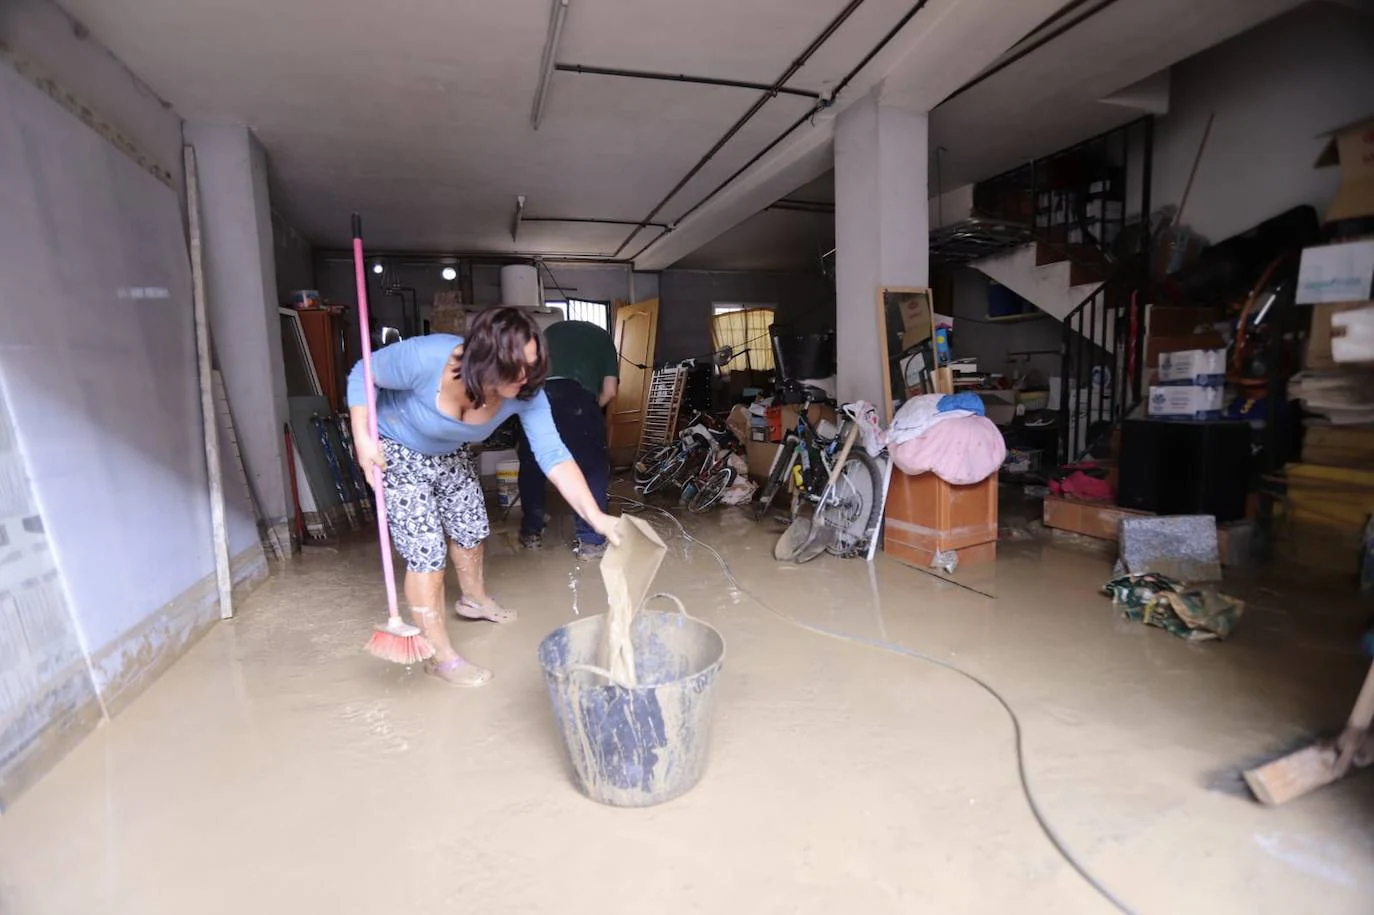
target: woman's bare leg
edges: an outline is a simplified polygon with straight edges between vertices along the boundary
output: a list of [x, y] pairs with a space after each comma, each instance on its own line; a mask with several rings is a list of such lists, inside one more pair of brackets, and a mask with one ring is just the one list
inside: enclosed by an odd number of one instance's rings
[[419, 627], [435, 649], [435, 661], [441, 663], [453, 659], [457, 654], [450, 641], [445, 625], [445, 615], [444, 572], [416, 572], [407, 570], [404, 581], [404, 592], [410, 607], [414, 624]]
[[462, 597], [478, 605], [485, 605], [490, 600], [485, 590], [484, 573], [484, 543], [480, 542], [473, 548], [465, 548], [450, 540], [448, 545], [449, 553], [456, 570]]

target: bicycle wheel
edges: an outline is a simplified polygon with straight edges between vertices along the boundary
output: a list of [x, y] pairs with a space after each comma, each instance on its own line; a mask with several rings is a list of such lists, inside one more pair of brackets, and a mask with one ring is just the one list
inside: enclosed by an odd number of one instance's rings
[[674, 476], [673, 484], [679, 489], [683, 489], [703, 472], [711, 456], [705, 447], [698, 446], [689, 446], [684, 453], [684, 461]]
[[659, 464], [654, 475], [643, 484], [642, 490], [645, 495], [650, 495], [660, 491], [676, 478], [686, 461], [686, 455], [679, 451]]
[[755, 519], [760, 520], [764, 518], [780, 490], [785, 486], [791, 475], [791, 469], [796, 460], [795, 439], [789, 439], [782, 447], [775, 459], [767, 480], [754, 503], [753, 509]]
[[867, 452], [856, 448], [848, 455], [826, 504], [820, 507], [818, 513], [820, 521], [835, 531], [834, 539], [827, 547], [827, 551], [838, 556], [851, 555], [867, 543], [868, 533], [878, 522], [881, 505], [882, 474], [876, 461]]
[[641, 458], [634, 461], [634, 481], [637, 486], [642, 486], [655, 476], [660, 464], [678, 450], [677, 445], [671, 443], [652, 448]]
[[727, 490], [734, 482], [737, 471], [728, 467], [723, 467], [710, 475], [698, 488], [689, 502], [688, 506], [689, 510], [695, 513], [703, 513], [716, 505]]

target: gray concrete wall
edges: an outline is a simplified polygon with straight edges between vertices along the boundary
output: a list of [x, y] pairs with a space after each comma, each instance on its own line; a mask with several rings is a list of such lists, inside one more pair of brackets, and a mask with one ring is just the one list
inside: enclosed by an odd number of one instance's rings
[[[599, 301], [639, 301], [657, 296], [660, 300], [658, 362], [674, 361], [711, 352], [710, 324], [714, 304], [740, 302], [777, 306], [778, 320], [794, 322], [805, 329], [834, 328], [835, 317], [832, 283], [820, 275], [669, 270], [658, 273], [631, 272], [620, 265], [549, 264], [560, 291], [542, 270], [546, 299], [570, 297]], [[435, 292], [458, 287], [458, 282], [443, 281], [438, 264], [408, 263], [404, 257], [387, 258], [387, 277], [417, 290], [422, 317], [426, 317]], [[357, 298], [352, 260], [332, 252], [316, 258], [317, 287], [328, 300], [352, 306]], [[479, 263], [472, 265], [473, 303], [482, 308], [500, 303], [500, 265]], [[381, 295], [378, 278], [369, 273], [369, 306], [377, 322], [400, 327], [400, 299]], [[356, 346], [356, 320], [350, 311], [350, 346]]]
[[288, 305], [292, 291], [305, 289], [316, 289], [314, 254], [311, 244], [295, 230], [279, 212], [273, 210], [271, 214], [277, 296], [277, 302]]
[[[989, 280], [984, 274], [970, 267], [962, 266], [950, 270], [953, 290], [952, 316], [955, 320], [953, 351], [956, 358], [976, 357], [981, 371], [1009, 373], [1013, 367], [1008, 355], [1017, 352], [1051, 350], [1057, 353], [1061, 344], [1063, 325], [1049, 316], [1031, 320], [989, 321], [987, 317]], [[1037, 370], [1045, 380], [1059, 372], [1060, 362], [1057, 354], [1031, 356], [1028, 366]], [[946, 306], [936, 306], [943, 314]]]
[[1185, 223], [1214, 242], [1224, 240], [1292, 207], [1311, 203], [1322, 216], [1337, 190], [1338, 170], [1312, 168], [1325, 142], [1321, 134], [1374, 114], [1374, 15], [1331, 3], [1311, 3], [1193, 57], [1172, 69], [1171, 111], [1156, 123], [1152, 206], [1179, 203], [1209, 115], [1216, 115], [1183, 218]]
[[[0, 42], [52, 81], [41, 85], [0, 61], [0, 328], [0, 382], [10, 407], [3, 505], [4, 547], [20, 553], [6, 571], [32, 566], [0, 602], [0, 628], [24, 638], [0, 637], [0, 803], [55, 762], [94, 723], [91, 683], [116, 712], [218, 618], [193, 326], [190, 268], [183, 222], [180, 119], [102, 48], [83, 38], [60, 9], [36, 0], [20, 0], [0, 6]], [[43, 85], [71, 94], [140, 150], [137, 161], [68, 110]], [[255, 534], [235, 565], [238, 581], [258, 580], [265, 568]], [[230, 527], [241, 532], [252, 525], [244, 491], [231, 483], [226, 492]]]
[[668, 270], [659, 275], [660, 318], [657, 358], [659, 362], [672, 362], [712, 352], [711, 322], [715, 305], [732, 303], [775, 306], [777, 322], [793, 324], [806, 331], [835, 327], [835, 308], [831, 283], [821, 275], [708, 272]]

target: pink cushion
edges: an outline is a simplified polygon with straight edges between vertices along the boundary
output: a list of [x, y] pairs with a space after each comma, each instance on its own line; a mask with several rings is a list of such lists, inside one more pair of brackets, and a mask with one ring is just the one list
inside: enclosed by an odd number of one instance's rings
[[890, 450], [895, 466], [911, 476], [931, 471], [951, 485], [966, 485], [980, 482], [998, 471], [1006, 456], [1005, 443], [996, 425], [984, 416], [967, 416], [946, 420], [933, 426], [916, 438], [895, 445]]

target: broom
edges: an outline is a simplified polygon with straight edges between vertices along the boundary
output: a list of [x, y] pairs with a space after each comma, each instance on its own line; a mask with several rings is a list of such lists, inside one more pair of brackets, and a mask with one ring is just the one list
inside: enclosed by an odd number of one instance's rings
[[[405, 623], [400, 617], [397, 600], [394, 565], [383, 491], [383, 470], [374, 464], [370, 469], [373, 486], [378, 534], [388, 601], [388, 620], [376, 627], [366, 646], [367, 652], [383, 660], [409, 665], [432, 658], [436, 651], [417, 627]], [[376, 396], [372, 371], [370, 323], [367, 301], [367, 283], [362, 245], [360, 216], [355, 212], [352, 217], [353, 245], [357, 290], [361, 344], [370, 434], [374, 442], [379, 441]]]

